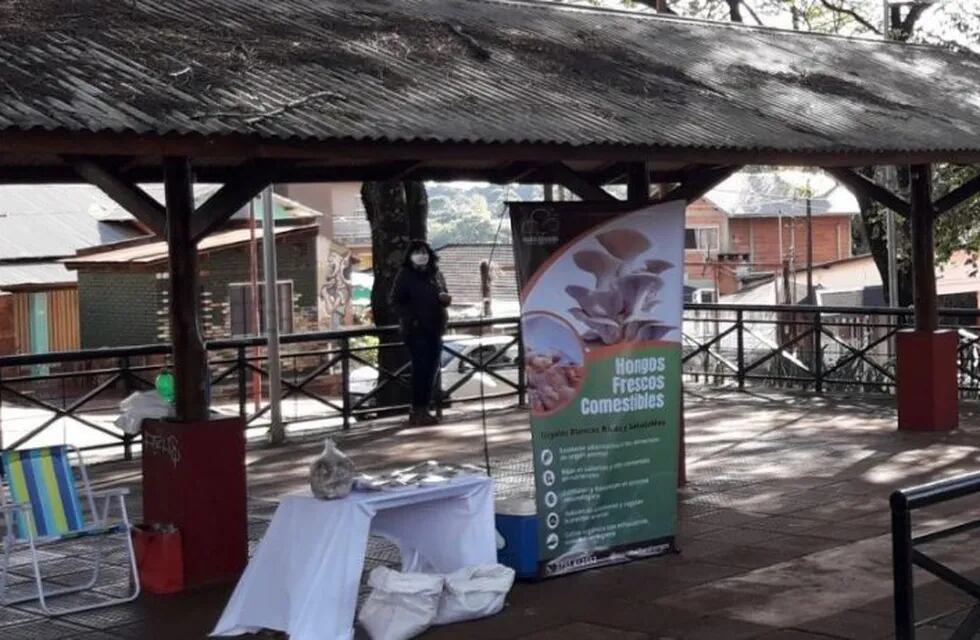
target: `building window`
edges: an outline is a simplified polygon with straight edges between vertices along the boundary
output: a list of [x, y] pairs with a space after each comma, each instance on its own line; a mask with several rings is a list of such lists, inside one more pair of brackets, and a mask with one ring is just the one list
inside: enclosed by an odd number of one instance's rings
[[689, 250], [708, 251], [718, 251], [720, 247], [719, 227], [696, 227], [696, 228], [685, 228], [685, 249]]
[[[231, 332], [234, 337], [254, 335], [264, 333], [266, 324], [265, 317], [265, 285], [261, 282], [257, 287], [259, 306], [259, 329], [255, 332], [254, 325], [254, 311], [251, 304], [251, 285], [247, 283], [234, 283], [229, 286], [229, 311], [231, 318]], [[277, 283], [279, 311], [279, 333], [290, 333], [294, 332], [293, 319], [293, 281], [281, 281]]]

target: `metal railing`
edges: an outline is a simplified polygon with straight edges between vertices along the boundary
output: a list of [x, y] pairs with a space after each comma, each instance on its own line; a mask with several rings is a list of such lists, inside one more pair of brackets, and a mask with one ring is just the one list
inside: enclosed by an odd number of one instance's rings
[[[896, 336], [900, 330], [912, 327], [913, 313], [907, 309], [799, 306], [691, 304], [685, 307], [683, 341], [684, 374], [688, 382], [731, 385], [741, 389], [754, 385], [823, 392], [864, 392], [892, 394], [896, 385]], [[940, 326], [958, 334], [959, 389], [963, 397], [980, 397], [980, 310], [945, 309], [940, 311]]]
[[977, 601], [950, 636], [951, 640], [964, 640], [975, 637], [980, 628], [980, 585], [918, 548], [924, 545], [980, 528], [980, 520], [972, 520], [913, 537], [911, 512], [922, 508], [980, 493], [980, 474], [970, 474], [894, 492], [890, 498], [892, 533], [895, 620], [896, 640], [914, 640], [916, 633], [914, 590], [914, 566], [919, 567], [967, 594]]
[[[896, 381], [895, 336], [912, 322], [911, 310], [901, 309], [752, 305], [689, 304], [685, 307], [682, 339], [685, 384], [726, 385], [741, 389], [755, 386], [816, 392], [893, 394]], [[121, 446], [128, 457], [135, 441], [112, 424], [120, 401], [133, 391], [152, 388], [154, 374], [169, 362], [170, 346], [159, 345], [0, 357], [0, 446], [13, 447], [36, 443], [67, 424], [84, 427], [87, 434], [98, 436], [87, 448]], [[282, 336], [284, 419], [289, 424], [318, 424], [328, 428], [349, 429], [353, 422], [380, 413], [375, 402], [393, 386], [409, 386], [410, 364], [401, 364], [392, 370], [378, 365], [381, 353], [404, 348], [394, 328], [366, 328]], [[507, 335], [511, 338], [477, 359], [453, 353], [458, 369], [452, 372], [452, 380], [439, 380], [440, 397], [447, 403], [463, 403], [479, 397], [471, 381], [480, 379], [484, 400], [524, 400], [524, 374], [518, 318], [453, 322], [450, 331], [478, 335]], [[267, 426], [269, 406], [260, 393], [266, 375], [263, 337], [209, 342], [213, 407], [221, 413], [244, 416], [250, 429]], [[980, 397], [980, 310], [941, 310], [942, 324], [959, 335], [959, 385], [963, 397]], [[364, 392], [352, 392], [352, 383], [367, 367], [376, 370], [376, 386]], [[406, 409], [407, 405], [384, 406], [385, 413]]]
[[[99, 442], [79, 448], [92, 449], [121, 446], [128, 459], [138, 438], [124, 433], [110, 422], [118, 413], [118, 403], [133, 391], [153, 388], [154, 375], [169, 364], [170, 347], [166, 344], [123, 348], [113, 348], [60, 353], [0, 357], [0, 447], [13, 448], [23, 447], [64, 422], [96, 432]], [[293, 424], [316, 421], [328, 428], [349, 429], [354, 421], [369, 416], [407, 411], [408, 404], [378, 402], [389, 388], [410, 386], [410, 364], [405, 356], [394, 370], [381, 366], [384, 352], [405, 348], [395, 327], [367, 327], [347, 330], [286, 335], [281, 337], [282, 395], [284, 407], [294, 400], [297, 411], [284, 413], [284, 421]], [[450, 332], [466, 332], [461, 343], [450, 336], [443, 345], [444, 361], [453, 365], [451, 380], [442, 372], [437, 378], [436, 394], [439, 409], [459, 402], [512, 400], [524, 404], [524, 372], [520, 325], [516, 318], [452, 322]], [[212, 407], [220, 413], [240, 415], [250, 429], [265, 428], [270, 405], [260, 395], [268, 377], [263, 337], [208, 342]], [[368, 375], [360, 377], [363, 389], [353, 390], [352, 374], [358, 366]], [[42, 416], [22, 415], [34, 410]], [[28, 425], [18, 429], [18, 419]]]

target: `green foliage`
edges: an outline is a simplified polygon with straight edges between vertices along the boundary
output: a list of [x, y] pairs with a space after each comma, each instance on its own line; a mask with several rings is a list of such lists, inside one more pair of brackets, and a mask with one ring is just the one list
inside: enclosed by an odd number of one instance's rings
[[351, 339], [350, 344], [352, 353], [361, 359], [370, 363], [376, 367], [379, 361], [378, 352], [378, 346], [381, 340], [376, 336], [365, 336]]
[[430, 244], [437, 248], [450, 244], [471, 243], [481, 244], [494, 242], [506, 246], [511, 242], [510, 227], [505, 205], [508, 200], [530, 200], [542, 198], [540, 188], [531, 186], [505, 186], [482, 183], [430, 183], [426, 185], [429, 196], [429, 208], [428, 227]]

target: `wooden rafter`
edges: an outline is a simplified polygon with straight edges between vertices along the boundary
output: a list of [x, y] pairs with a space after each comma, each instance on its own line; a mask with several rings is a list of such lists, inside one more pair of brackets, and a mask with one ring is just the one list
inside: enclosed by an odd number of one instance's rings
[[939, 216], [955, 208], [980, 193], [980, 173], [952, 191], [935, 201], [933, 207], [935, 215]]
[[245, 166], [239, 176], [225, 184], [206, 201], [195, 210], [191, 220], [191, 237], [195, 244], [225, 223], [271, 183], [273, 167], [267, 163], [251, 162]]
[[496, 171], [494, 177], [494, 181], [500, 184], [506, 184], [519, 183], [524, 181], [539, 171], [540, 167], [533, 163], [521, 161], [511, 163], [505, 167]]
[[616, 198], [600, 187], [585, 178], [562, 163], [554, 163], [548, 167], [553, 182], [561, 185], [574, 193], [585, 201], [607, 201], [617, 202]]
[[697, 170], [689, 173], [685, 179], [676, 187], [670, 190], [659, 199], [662, 201], [683, 200], [690, 203], [699, 198], [728, 178], [742, 167], [738, 166], [723, 166]]
[[824, 170], [857, 194], [872, 200], [890, 209], [903, 216], [909, 216], [911, 209], [909, 203], [873, 181], [851, 169], [835, 167], [824, 167]]
[[158, 236], [165, 237], [166, 223], [166, 215], [165, 208], [135, 184], [120, 177], [117, 172], [92, 159], [71, 156], [63, 158], [74, 170], [84, 180], [100, 188], [104, 193]]
[[628, 170], [627, 195], [627, 201], [638, 203], [647, 203], [650, 199], [650, 190], [651, 184], [649, 167], [647, 163], [633, 163]]

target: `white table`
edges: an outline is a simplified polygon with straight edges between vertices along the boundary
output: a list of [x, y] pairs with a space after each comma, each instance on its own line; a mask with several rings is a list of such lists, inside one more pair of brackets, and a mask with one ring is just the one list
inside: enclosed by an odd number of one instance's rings
[[496, 563], [496, 548], [492, 482], [486, 476], [462, 476], [441, 485], [377, 492], [354, 492], [342, 500], [318, 500], [310, 494], [289, 495], [282, 500], [267, 531], [245, 571], [212, 635], [237, 635], [265, 628], [288, 632], [291, 640], [349, 640], [352, 636], [360, 578], [362, 574], [369, 533], [389, 539], [399, 547], [403, 571], [450, 573], [463, 567]]

